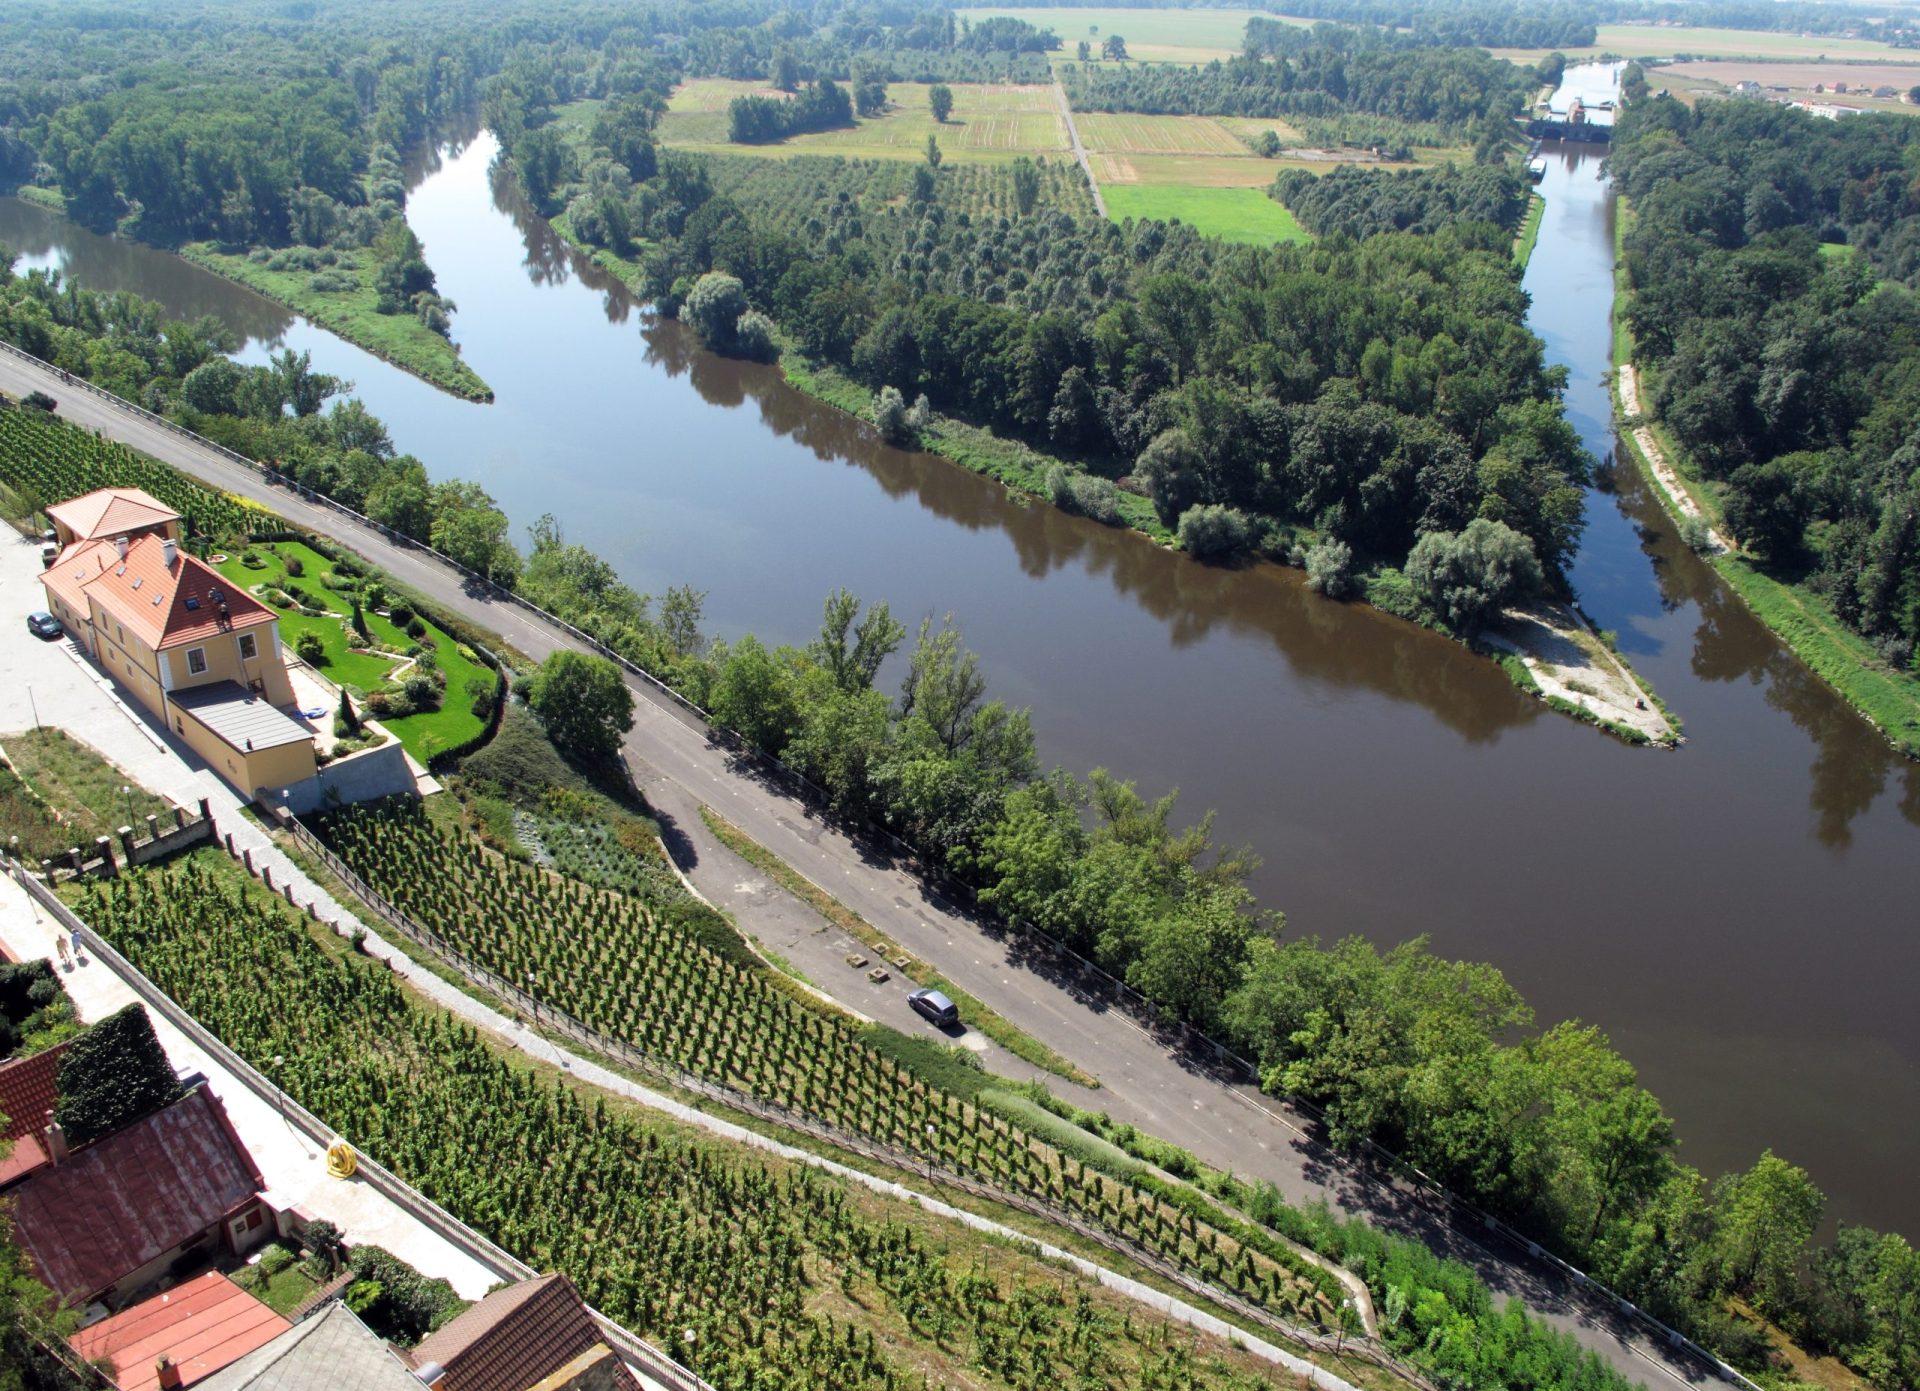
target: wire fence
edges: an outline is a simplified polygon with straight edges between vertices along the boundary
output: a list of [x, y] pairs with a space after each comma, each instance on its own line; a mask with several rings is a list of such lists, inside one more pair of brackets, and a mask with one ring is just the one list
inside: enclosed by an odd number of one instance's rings
[[[439, 551], [175, 423], [81, 379], [72, 376], [2, 340], [0, 350], [61, 376], [70, 384], [252, 472], [315, 505], [346, 517], [402, 548], [417, 551], [445, 565], [497, 601], [509, 603], [576, 644], [610, 660], [652, 694], [693, 718], [712, 740], [787, 783], [818, 814], [852, 834], [884, 841], [929, 890], [961, 906], [977, 922], [997, 923], [1050, 957], [1057, 969], [1072, 969], [1077, 990], [1096, 989], [1103, 1004], [1121, 1009], [1164, 1044], [1183, 1052], [1217, 1079], [1232, 1085], [1263, 1085], [1258, 1068], [1235, 1050], [1169, 1014], [1081, 954], [1024, 920], [1002, 918], [980, 903], [977, 890], [884, 826], [840, 813], [824, 788], [726, 726], [659, 677], [592, 635]], [[1480, 1206], [1457, 1195], [1402, 1156], [1369, 1139], [1361, 1150], [1412, 1186], [1420, 1198], [1442, 1219], [1470, 1230], [1478, 1240], [1490, 1235], [1570, 1284], [1574, 1297], [1634, 1323], [1663, 1345], [1694, 1360], [1745, 1391], [1763, 1390], [1723, 1360]], [[1274, 1098], [1324, 1126], [1324, 1112], [1306, 1099], [1290, 1095]], [[1348, 1156], [1319, 1144], [1329, 1161], [1345, 1165]]]
[[[324, 1150], [339, 1133], [293, 1099], [173, 1000], [70, 909], [18, 860], [6, 859], [6, 872], [83, 948], [134, 991], [141, 1001], [181, 1031], [193, 1044]], [[519, 1282], [540, 1273], [424, 1196], [355, 1146], [356, 1176], [454, 1247], [504, 1279]], [[665, 1352], [598, 1311], [588, 1309], [604, 1337], [624, 1357], [633, 1360], [670, 1391], [713, 1391], [712, 1387]]]

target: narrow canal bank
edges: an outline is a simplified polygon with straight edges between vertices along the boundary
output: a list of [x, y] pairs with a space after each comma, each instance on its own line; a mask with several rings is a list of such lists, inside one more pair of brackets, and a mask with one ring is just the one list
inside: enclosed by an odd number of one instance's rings
[[[680, 325], [647, 316], [619, 280], [581, 259], [490, 170], [488, 147], [451, 147], [409, 198], [409, 215], [450, 298], [463, 355], [497, 390], [497, 404], [479, 408], [445, 396], [236, 286], [162, 254], [93, 237], [25, 206], [0, 199], [0, 240], [94, 288], [138, 290], [183, 315], [217, 312], [247, 338], [247, 362], [283, 344], [312, 350], [316, 369], [342, 374], [436, 478], [469, 476], [493, 491], [519, 528], [548, 511], [643, 591], [683, 582], [707, 590], [707, 632], [804, 644], [818, 627], [820, 598], [840, 583], [907, 616], [953, 612], [1001, 698], [1032, 707], [1043, 759], [1079, 770], [1106, 765], [1155, 795], [1179, 786], [1185, 811], [1219, 808], [1219, 834], [1266, 857], [1254, 887], [1299, 932], [1394, 941], [1429, 932], [1439, 952], [1498, 964], [1546, 1022], [1574, 1016], [1604, 1028], [1678, 1119], [1686, 1160], [1709, 1172], [1748, 1165], [1767, 1146], [1809, 1168], [1845, 1221], [1920, 1228], [1920, 1138], [1887, 1119], [1920, 1113], [1920, 1042], [1907, 1023], [1920, 975], [1906, 930], [1920, 830], [1920, 777], [1782, 648], [1678, 538], [1635, 469], [1602, 467], [1572, 577], [1585, 609], [1688, 720], [1688, 746], [1653, 758], [1552, 715], [1458, 645], [1361, 606], [1326, 604], [1284, 568], [1214, 569], [1049, 507], [1019, 506], [996, 481], [878, 443], [871, 429], [790, 389], [773, 369], [711, 357]], [[1532, 326], [1569, 370], [1568, 414], [1597, 458], [1613, 451], [1608, 351], [1613, 228], [1597, 150], [1550, 152], [1541, 235], [1527, 270]]]

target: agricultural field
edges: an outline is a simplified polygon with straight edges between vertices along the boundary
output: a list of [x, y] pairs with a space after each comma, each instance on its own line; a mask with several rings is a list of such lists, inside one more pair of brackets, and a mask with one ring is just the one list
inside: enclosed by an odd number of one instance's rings
[[206, 490], [177, 471], [41, 411], [29, 408], [0, 410], [0, 486], [9, 515], [22, 520], [26, 514], [103, 487], [140, 487], [181, 515], [187, 535], [221, 539], [243, 536], [272, 516], [246, 500]]
[[1253, 17], [1285, 20], [1289, 17], [1259, 10], [1231, 8], [1209, 9], [1052, 8], [1020, 9], [970, 8], [957, 11], [960, 18], [976, 21], [997, 16], [1011, 16], [1056, 33], [1064, 43], [1054, 58], [1073, 60], [1077, 41], [1087, 39], [1097, 57], [1104, 37], [1117, 32], [1126, 40], [1129, 56], [1134, 60], [1194, 64], [1232, 57], [1242, 51], [1246, 22]]
[[863, 1024], [804, 994], [756, 959], [725, 923], [701, 923], [636, 896], [608, 891], [502, 855], [459, 828], [435, 824], [416, 800], [342, 809], [313, 819], [314, 829], [355, 873], [453, 951], [502, 978], [519, 983], [580, 1021], [666, 1064], [916, 1154], [1066, 1210], [1289, 1319], [1318, 1323], [1331, 1314], [1338, 1286], [1282, 1245], [1248, 1227], [1228, 1234], [1133, 1182], [1100, 1176], [978, 1102], [989, 1077], [931, 1050], [926, 1071], [903, 1062], [928, 1046]]
[[1178, 219], [1205, 234], [1232, 241], [1258, 245], [1311, 240], [1289, 211], [1256, 188], [1173, 187], [1164, 186], [1118, 185], [1103, 190], [1110, 214], [1114, 219], [1133, 218]]
[[929, 135], [936, 137], [945, 158], [956, 161], [1008, 162], [1020, 155], [1068, 157], [1071, 145], [1051, 86], [996, 84], [948, 84], [955, 97], [954, 111], [945, 125], [934, 121], [928, 102], [929, 83], [890, 83], [888, 111], [844, 129], [803, 133], [774, 144], [747, 147], [728, 143], [726, 107], [735, 97], [770, 93], [759, 83], [701, 79], [676, 90], [659, 130], [663, 142], [674, 147], [714, 153], [740, 153], [747, 150], [769, 158], [815, 155], [916, 160], [923, 156]]
[[[1700, 97], [1727, 95], [1737, 82], [1752, 81], [1761, 84], [1764, 98], [1780, 101], [1830, 101], [1873, 111], [1910, 115], [1920, 114], [1920, 108], [1905, 100], [1907, 92], [1920, 83], [1920, 54], [1913, 65], [1877, 64], [1772, 63], [1752, 61], [1706, 61], [1667, 65], [1649, 71], [1649, 82], [1657, 89], [1664, 86], [1689, 105]], [[1885, 98], [1874, 97], [1874, 89], [1890, 86], [1896, 95]], [[1842, 94], [1834, 89], [1841, 83], [1849, 89]]]
[[217, 562], [214, 568], [276, 608], [284, 643], [290, 651], [305, 633], [318, 638], [323, 655], [315, 664], [325, 677], [363, 697], [390, 687], [411, 672], [428, 670], [412, 658], [424, 655], [446, 678], [439, 707], [402, 714], [381, 713], [362, 701], [420, 763], [480, 735], [487, 721], [472, 710], [477, 693], [493, 691], [497, 676], [450, 635], [418, 615], [409, 614], [403, 625], [363, 604], [364, 638], [350, 630], [354, 594], [363, 593], [364, 575], [337, 571], [335, 561], [299, 542], [283, 541], [247, 546]]
[[[1626, 58], [1669, 57], [1685, 54], [1706, 58], [1804, 60], [1821, 59], [1901, 63], [1920, 54], [1875, 40], [1721, 28], [1639, 24], [1599, 24], [1593, 47], [1565, 51], [1569, 59], [1596, 57], [1606, 52]], [[1546, 49], [1493, 49], [1494, 55], [1530, 65], [1548, 54]]]
[[1023, 1251], [797, 1163], [713, 1139], [494, 1046], [473, 1028], [411, 998], [392, 974], [251, 883], [217, 850], [70, 891], [78, 912], [189, 1012], [256, 1065], [278, 1058], [274, 1077], [287, 1093], [437, 1202], [537, 1267], [567, 1272], [591, 1305], [678, 1355], [713, 1384], [783, 1391], [879, 1391], [923, 1383], [989, 1389], [1045, 1385], [1238, 1391], [1271, 1384], [1272, 1368], [1218, 1340], [1194, 1334]]

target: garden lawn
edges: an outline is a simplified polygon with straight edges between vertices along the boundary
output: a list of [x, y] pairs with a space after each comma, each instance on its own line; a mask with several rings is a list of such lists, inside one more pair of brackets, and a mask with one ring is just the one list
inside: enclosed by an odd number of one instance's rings
[[[397, 659], [351, 650], [348, 621], [352, 602], [327, 586], [334, 562], [301, 542], [257, 543], [250, 548], [265, 564], [259, 569], [248, 567], [236, 552], [215, 568], [250, 591], [258, 584], [282, 586], [288, 581], [286, 561], [298, 558], [304, 573], [291, 581], [307, 593], [309, 600], [333, 610], [339, 617], [315, 617], [275, 607], [284, 644], [290, 652], [302, 633], [316, 633], [326, 650], [318, 667], [329, 679], [362, 695], [388, 684], [402, 664]], [[476, 658], [465, 653], [456, 639], [423, 618], [447, 682], [441, 709], [380, 720], [420, 763], [481, 733], [485, 721], [472, 713], [468, 683], [477, 678], [492, 686], [495, 674]], [[380, 613], [362, 612], [375, 645], [402, 653], [416, 641]]]
[[1225, 240], [1256, 245], [1307, 241], [1312, 239], [1289, 211], [1258, 189], [1114, 185], [1102, 189], [1112, 219], [1128, 218], [1178, 219], [1202, 233]]

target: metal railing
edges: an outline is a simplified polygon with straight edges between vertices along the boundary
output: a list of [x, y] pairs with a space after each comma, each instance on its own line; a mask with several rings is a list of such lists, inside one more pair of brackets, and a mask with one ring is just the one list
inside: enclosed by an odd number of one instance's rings
[[[7, 858], [5, 871], [97, 960], [130, 986], [143, 1003], [179, 1029], [190, 1041], [324, 1150], [340, 1133], [305, 1108], [210, 1031], [134, 966], [20, 863]], [[356, 1172], [369, 1186], [466, 1255], [508, 1280], [521, 1281], [540, 1273], [411, 1187], [355, 1145]], [[591, 1307], [589, 1312], [610, 1344], [645, 1367], [650, 1375], [674, 1391], [713, 1391], [709, 1384], [658, 1348]]]
[[[932, 864], [921, 851], [885, 827], [838, 812], [825, 790], [794, 768], [757, 747], [649, 671], [581, 629], [436, 550], [137, 405], [76, 377], [70, 383], [263, 477], [268, 482], [373, 530], [391, 543], [433, 557], [497, 599], [513, 605], [616, 665], [642, 683], [643, 691], [667, 698], [705, 728], [710, 737], [786, 780], [822, 814], [856, 833], [873, 835], [889, 843], [926, 885], [1047, 949], [1057, 962], [1072, 965], [1079, 979], [1092, 981], [1105, 991], [1108, 1003], [1120, 1007], [1164, 1042], [1170, 1033], [1191, 1051], [1211, 1057], [1221, 1081], [1262, 1086], [1258, 1068], [1234, 1050], [1160, 1009], [1139, 993], [1063, 943], [1023, 920], [1002, 918], [981, 906], [976, 889]], [[1449, 1221], [1463, 1219], [1570, 1282], [1576, 1296], [1586, 1297], [1635, 1323], [1666, 1346], [1696, 1359], [1717, 1375], [1747, 1391], [1762, 1389], [1720, 1358], [1476, 1204], [1457, 1195], [1398, 1154], [1369, 1139], [1361, 1149], [1407, 1181]], [[1275, 1098], [1323, 1124], [1324, 1112], [1301, 1097]], [[0, 349], [52, 373], [61, 370], [2, 340]], [[1321, 1146], [1330, 1159], [1340, 1163], [1347, 1157], [1329, 1145]]]

